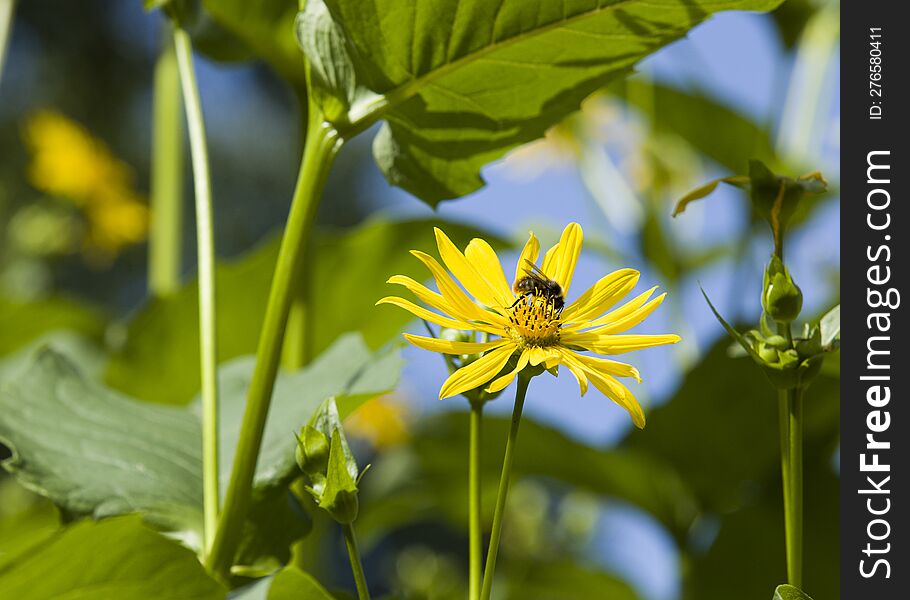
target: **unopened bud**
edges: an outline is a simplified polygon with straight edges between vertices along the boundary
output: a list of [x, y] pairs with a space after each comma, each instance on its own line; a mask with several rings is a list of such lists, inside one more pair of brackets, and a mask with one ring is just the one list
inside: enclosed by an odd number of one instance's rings
[[762, 299], [762, 305], [765, 312], [773, 321], [784, 323], [789, 323], [793, 321], [799, 316], [802, 306], [803, 297], [800, 289], [793, 280], [788, 270], [781, 260], [777, 255], [773, 255], [765, 271]]

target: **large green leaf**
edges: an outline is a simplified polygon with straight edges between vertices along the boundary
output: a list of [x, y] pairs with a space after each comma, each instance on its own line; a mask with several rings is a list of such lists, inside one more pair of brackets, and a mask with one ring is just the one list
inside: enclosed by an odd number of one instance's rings
[[[398, 334], [412, 317], [404, 311], [388, 307], [375, 307], [375, 301], [393, 291], [385, 282], [392, 274], [404, 274], [423, 280], [427, 275], [425, 268], [407, 252], [411, 249], [429, 250], [436, 246], [432, 227], [440, 226], [462, 247], [473, 237], [482, 236], [496, 247], [503, 247], [503, 242], [470, 227], [446, 223], [432, 218], [399, 222], [374, 221], [349, 231], [325, 232], [314, 237], [312, 286], [312, 339], [314, 356], [326, 349], [344, 332], [360, 331], [371, 348], [379, 347]], [[106, 380], [112, 386], [140, 399], [169, 404], [186, 404], [200, 390], [198, 348], [198, 306], [196, 285], [193, 281], [171, 298], [151, 300], [129, 323], [127, 340], [123, 349], [112, 357]], [[277, 240], [271, 240], [238, 261], [222, 263], [217, 270], [217, 293], [219, 358], [223, 361], [255, 353], [278, 249]]]
[[186, 600], [224, 599], [225, 590], [206, 574], [202, 566], [191, 551], [143, 526], [138, 518], [124, 517], [97, 522], [86, 521], [71, 526], [45, 544], [16, 558], [0, 570], [0, 589], [5, 597], [20, 600], [43, 600], [51, 597], [60, 600], [85, 600], [101, 598], [116, 598], [120, 600], [146, 600], [150, 598], [178, 598]]
[[259, 580], [253, 584], [237, 591], [231, 595], [231, 600], [335, 600], [333, 596], [311, 575], [294, 566], [289, 565], [273, 576]]
[[[138, 511], [166, 529], [186, 532], [188, 543], [197, 544], [201, 523], [201, 436], [196, 407], [171, 407], [136, 401], [86, 379], [66, 358], [50, 350], [40, 351], [29, 369], [0, 389], [0, 439], [14, 451], [13, 457], [2, 464], [26, 486], [46, 496], [71, 515], [102, 516]], [[280, 505], [272, 490], [286, 486], [296, 472], [294, 434], [326, 397], [337, 396], [342, 411], [351, 411], [365, 398], [393, 389], [402, 363], [394, 351], [373, 354], [358, 336], [346, 336], [305, 369], [278, 377], [255, 476], [258, 498], [290, 517], [289, 507]], [[220, 433], [223, 487], [227, 485], [253, 361], [244, 357], [220, 369]], [[274, 527], [274, 521], [265, 520], [253, 526]], [[257, 546], [254, 539], [246, 547]]]
[[379, 94], [379, 98], [353, 104], [345, 118], [335, 121], [343, 135], [355, 134], [380, 118], [387, 120], [374, 141], [374, 155], [389, 180], [431, 203], [468, 194], [484, 184], [479, 172], [483, 165], [502, 156], [508, 149], [541, 136], [546, 129], [577, 109], [582, 100], [613, 78], [629, 72], [639, 60], [682, 36], [715, 12], [729, 9], [768, 10], [779, 4], [779, 0], [730, 0], [710, 3], [699, 0], [581, 0], [569, 3], [555, 0], [506, 0], [494, 4], [483, 0], [421, 0], [407, 3], [387, 0], [364, 4], [355, 0], [325, 0], [332, 17], [346, 34], [350, 45], [349, 58], [357, 73], [359, 85]]

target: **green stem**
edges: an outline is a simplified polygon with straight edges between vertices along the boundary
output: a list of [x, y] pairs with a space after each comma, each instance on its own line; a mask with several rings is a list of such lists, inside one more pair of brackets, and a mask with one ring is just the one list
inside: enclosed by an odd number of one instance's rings
[[165, 27], [164, 42], [155, 69], [153, 107], [153, 134], [151, 174], [151, 222], [149, 248], [148, 286], [152, 294], [159, 297], [174, 294], [180, 287], [183, 215], [183, 171], [184, 149], [183, 117], [181, 105], [180, 78], [172, 32]]
[[345, 542], [349, 557], [358, 595], [358, 600], [370, 600], [370, 596], [362, 564], [355, 534], [352, 524], [345, 524], [343, 528]]
[[8, 45], [12, 28], [12, 22], [15, 9], [15, 0], [0, 0], [0, 82], [2, 82], [3, 69], [5, 62], [6, 52]]
[[227, 578], [240, 537], [242, 525], [249, 507], [254, 474], [278, 368], [292, 297], [312, 223], [329, 169], [342, 142], [335, 130], [323, 123], [321, 113], [311, 105], [305, 147], [297, 183], [274, 274], [258, 347], [256, 364], [247, 395], [247, 400], [230, 480], [211, 553], [211, 568], [221, 576]]
[[218, 520], [219, 498], [218, 463], [217, 362], [214, 229], [209, 165], [202, 108], [193, 63], [190, 36], [181, 27], [175, 26], [173, 35], [187, 121], [194, 177], [199, 297], [202, 410], [204, 545], [207, 556], [212, 544]]
[[492, 590], [496, 561], [500, 543], [504, 512], [509, 489], [514, 451], [517, 440], [524, 401], [530, 381], [530, 377], [519, 374], [518, 383], [508, 439], [506, 446], [500, 482], [495, 508], [491, 535], [486, 563], [484, 570], [481, 595], [481, 600], [489, 600]]
[[788, 568], [788, 582], [798, 588], [802, 588], [803, 523], [803, 453], [802, 396], [800, 388], [789, 391], [788, 399], [789, 437], [789, 457], [790, 461], [789, 470], [790, 481], [789, 490], [790, 496], [789, 509], [785, 508], [785, 517], [787, 525]]
[[470, 417], [469, 468], [469, 483], [468, 487], [469, 501], [469, 600], [479, 600], [481, 591], [482, 573], [482, 504], [480, 459], [481, 451], [481, 435], [483, 402], [472, 402]]

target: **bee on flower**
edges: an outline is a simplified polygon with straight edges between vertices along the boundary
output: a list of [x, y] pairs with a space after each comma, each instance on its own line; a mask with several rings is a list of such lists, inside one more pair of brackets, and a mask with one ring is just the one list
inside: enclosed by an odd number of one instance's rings
[[405, 287], [429, 309], [401, 297], [388, 296], [377, 303], [396, 305], [429, 322], [450, 329], [479, 332], [493, 338], [481, 343], [404, 334], [406, 339], [419, 348], [451, 355], [482, 354], [478, 359], [454, 371], [439, 390], [441, 400], [483, 386], [491, 394], [506, 388], [524, 369], [554, 369], [561, 364], [575, 376], [583, 396], [590, 384], [629, 412], [635, 426], [644, 428], [645, 414], [633, 394], [618, 378], [629, 377], [641, 382], [639, 371], [634, 366], [595, 355], [615, 355], [680, 341], [678, 334], [645, 335], [623, 333], [644, 321], [664, 300], [666, 293], [653, 297], [656, 286], [614, 308], [637, 284], [640, 272], [626, 267], [605, 276], [569, 303], [569, 293], [584, 234], [580, 225], [572, 223], [565, 228], [558, 243], [547, 251], [538, 267], [540, 244], [532, 232], [522, 251], [512, 285], [507, 280], [501, 262], [492, 247], [482, 239], [473, 239], [462, 253], [440, 228], [435, 230], [439, 253], [446, 268], [430, 255], [416, 250], [411, 253], [429, 269], [439, 291], [435, 292], [411, 278], [397, 274], [387, 281]]

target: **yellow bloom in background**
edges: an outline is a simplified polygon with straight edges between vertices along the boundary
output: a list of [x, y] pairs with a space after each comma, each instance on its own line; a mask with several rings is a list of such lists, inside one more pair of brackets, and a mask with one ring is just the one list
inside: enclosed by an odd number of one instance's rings
[[[563, 364], [577, 379], [582, 396], [590, 384], [629, 412], [635, 425], [641, 428], [645, 423], [644, 413], [634, 395], [617, 377], [630, 377], [641, 382], [639, 372], [631, 365], [583, 353], [614, 355], [677, 342], [681, 339], [675, 334], [653, 335], [621, 334], [640, 323], [660, 305], [666, 294], [651, 298], [656, 286], [614, 309], [616, 304], [634, 288], [641, 274], [634, 269], [622, 269], [607, 275], [562, 309], [561, 300], [568, 295], [583, 239], [582, 226], [572, 222], [565, 229], [559, 242], [546, 252], [539, 268], [541, 275], [558, 284], [558, 294], [540, 291], [519, 297], [508, 283], [500, 260], [488, 243], [480, 239], [473, 239], [462, 253], [441, 230], [436, 229], [437, 246], [448, 272], [432, 257], [420, 251], [411, 251], [430, 271], [440, 292], [435, 292], [407, 276], [395, 275], [387, 282], [402, 285], [437, 313], [399, 297], [385, 297], [377, 303], [396, 305], [425, 320], [447, 328], [480, 332], [497, 337], [485, 342], [454, 341], [404, 334], [411, 343], [426, 350], [455, 355], [484, 353], [479, 359], [455, 371], [443, 384], [439, 396], [444, 399], [484, 385], [491, 393], [505, 389], [525, 367], [543, 365], [547, 370]], [[515, 284], [533, 274], [530, 265], [537, 265], [540, 247], [537, 239], [532, 232], [521, 254], [515, 274]], [[502, 373], [514, 357], [514, 368]]]
[[365, 403], [347, 417], [344, 424], [346, 432], [351, 435], [365, 439], [376, 449], [381, 449], [400, 444], [406, 441], [410, 436], [409, 417], [408, 409], [403, 403], [387, 397], [377, 397]]
[[23, 140], [33, 156], [27, 172], [30, 183], [38, 190], [72, 203], [84, 212], [88, 228], [84, 242], [85, 250], [97, 258], [108, 259], [119, 253], [124, 247], [145, 240], [148, 229], [148, 210], [143, 198], [133, 190], [133, 173], [128, 165], [114, 156], [103, 142], [95, 138], [79, 124], [56, 112], [42, 111], [31, 115], [23, 128]]

